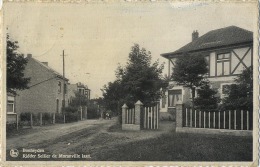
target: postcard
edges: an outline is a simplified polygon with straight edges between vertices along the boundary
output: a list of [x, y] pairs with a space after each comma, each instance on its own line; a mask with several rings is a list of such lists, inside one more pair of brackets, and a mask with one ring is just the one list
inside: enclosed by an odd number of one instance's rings
[[1, 13], [1, 51], [1, 79], [2, 83], [1, 94], [1, 166], [7, 166], [258, 166], [258, 142], [259, 96], [258, 27], [258, 1], [109, 1], [57, 1], [3, 1]]

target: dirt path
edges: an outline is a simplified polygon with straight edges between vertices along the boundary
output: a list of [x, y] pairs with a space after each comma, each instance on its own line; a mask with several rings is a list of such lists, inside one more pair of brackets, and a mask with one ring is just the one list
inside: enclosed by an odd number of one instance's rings
[[116, 117], [111, 120], [87, 120], [69, 124], [58, 124], [50, 126], [42, 127], [35, 127], [30, 133], [30, 131], [24, 134], [14, 135], [8, 138], [7, 139], [7, 150], [14, 148], [21, 150], [24, 148], [29, 149], [29, 148], [36, 149], [44, 149], [44, 153], [57, 154], [83, 154], [90, 155], [92, 158], [87, 160], [97, 160], [101, 153], [102, 155], [102, 150], [112, 150], [117, 147], [120, 147], [120, 145], [137, 141], [144, 140], [157, 137], [163, 134], [173, 130], [173, 123], [171, 122], [162, 124], [159, 130], [155, 131], [148, 130], [144, 131], [136, 131], [138, 132], [130, 131], [123, 131], [119, 128], [113, 131], [108, 129], [116, 125]]
[[[46, 146], [55, 141], [58, 142], [66, 140], [66, 139], [78, 137], [79, 134], [85, 135], [84, 132], [88, 132], [89, 129], [91, 129], [102, 126], [106, 125], [110, 126], [115, 123], [113, 122], [115, 121], [107, 120], [86, 120], [78, 122], [65, 124], [58, 124], [50, 126], [36, 127], [33, 128], [31, 133], [26, 132], [28, 134], [16, 136], [14, 135], [8, 138], [7, 139], [7, 144], [6, 142], [7, 149], [16, 148], [33, 148], [33, 146], [37, 146], [39, 149], [39, 146], [44, 146], [42, 147], [43, 149], [46, 144]], [[30, 132], [30, 129], [26, 130]]]

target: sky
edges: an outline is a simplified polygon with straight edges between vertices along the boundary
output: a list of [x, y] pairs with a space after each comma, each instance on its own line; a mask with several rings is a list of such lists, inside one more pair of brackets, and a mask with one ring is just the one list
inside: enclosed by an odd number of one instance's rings
[[119, 64], [125, 65], [128, 59], [128, 55], [132, 46], [136, 43], [150, 51], [151, 51], [153, 61], [159, 59], [160, 63], [165, 63], [164, 73], [167, 74], [168, 63], [166, 59], [160, 56], [161, 53], [173, 52], [191, 41], [191, 35], [194, 30], [198, 31], [200, 36], [212, 30], [234, 25], [254, 32], [256, 26], [257, 4], [252, 2], [244, 3], [208, 3], [196, 2], [192, 3], [184, 2], [148, 2], [144, 3], [136, 2], [120, 2], [108, 3], [99, 1], [99, 3], [81, 3], [77, 4], [67, 3], [35, 3], [31, 2], [19, 3], [6, 2], [4, 6], [4, 28], [9, 27], [7, 31], [12, 39], [19, 42], [19, 52], [25, 54], [31, 54], [36, 59], [43, 62], [48, 62], [50, 67], [62, 74], [62, 51], [65, 50], [65, 75], [71, 84], [79, 82], [86, 84], [91, 90], [91, 98], [95, 98], [102, 97], [102, 89], [104, 85], [115, 80], [115, 71]]

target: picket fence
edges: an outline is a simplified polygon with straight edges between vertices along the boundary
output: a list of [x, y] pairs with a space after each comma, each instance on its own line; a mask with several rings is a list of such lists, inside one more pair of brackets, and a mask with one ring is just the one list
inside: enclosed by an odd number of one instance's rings
[[144, 129], [158, 129], [159, 127], [159, 106], [158, 104], [152, 107], [144, 107], [144, 112], [143, 117], [144, 117], [143, 121], [143, 125]]
[[135, 106], [134, 108], [128, 109], [128, 108], [125, 104], [124, 107], [122, 109], [123, 115], [122, 119], [124, 119], [123, 122], [123, 124], [128, 124], [126, 125], [135, 124], [139, 124], [142, 129], [158, 129], [159, 127], [159, 105], [158, 103], [155, 105], [150, 107], [146, 107], [141, 105], [140, 110], [141, 112], [137, 114], [136, 115], [136, 110], [139, 105]]
[[218, 111], [212, 112], [196, 110], [192, 111], [192, 109], [190, 108], [184, 108], [183, 117], [183, 125], [184, 127], [205, 128], [222, 129], [241, 130], [252, 130], [253, 126], [252, 121], [253, 120], [253, 116], [252, 112], [242, 110], [238, 110]]

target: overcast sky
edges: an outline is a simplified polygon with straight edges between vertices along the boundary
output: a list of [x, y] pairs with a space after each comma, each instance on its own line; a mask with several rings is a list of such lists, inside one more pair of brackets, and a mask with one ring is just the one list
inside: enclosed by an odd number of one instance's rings
[[[62, 50], [65, 50], [66, 77], [70, 80], [70, 83], [82, 82], [87, 85], [92, 90], [91, 95], [94, 98], [102, 96], [101, 88], [106, 84], [115, 79], [115, 70], [119, 63], [123, 65], [127, 62], [128, 54], [134, 42], [152, 52], [153, 62], [157, 59], [162, 63], [167, 61], [159, 54], [174, 51], [191, 41], [191, 34], [193, 30], [198, 30], [200, 36], [211, 30], [234, 25], [248, 30], [253, 31], [256, 23], [256, 3], [222, 3], [214, 3], [209, 4], [205, 3], [145, 3], [133, 3], [124, 2], [120, 3], [61, 4], [47, 3], [6, 3], [4, 7], [4, 18], [5, 28], [8, 27], [8, 32], [11, 38], [18, 41], [20, 46], [19, 51], [25, 54], [31, 53], [33, 57], [40, 61], [49, 62], [49, 66], [62, 74]], [[167, 73], [167, 63], [164, 72]]]

